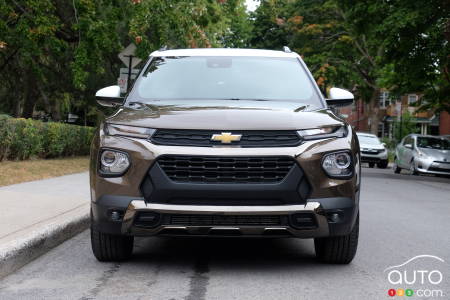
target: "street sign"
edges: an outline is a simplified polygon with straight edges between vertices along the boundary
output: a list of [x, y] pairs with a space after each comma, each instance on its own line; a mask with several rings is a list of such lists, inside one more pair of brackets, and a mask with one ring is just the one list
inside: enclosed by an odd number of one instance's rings
[[[135, 57], [135, 53], [136, 47], [133, 43], [131, 43], [118, 55], [119, 59], [127, 66], [128, 70], [128, 75], [126, 79], [127, 84], [125, 84], [126, 88], [126, 92], [128, 92], [130, 87], [131, 86], [127, 83], [131, 81], [132, 72], [131, 70], [143, 60], [139, 59], [141, 58]], [[118, 83], [121, 86], [125, 85], [124, 84], [123, 79], [119, 78]]]
[[120, 68], [120, 74], [117, 82], [120, 87], [121, 91], [121, 93], [125, 93], [127, 92], [128, 84], [128, 78], [130, 78], [130, 80], [134, 80], [137, 76], [140, 70], [138, 69], [132, 69], [131, 71], [131, 75], [132, 76], [128, 77], [128, 68]]
[[135, 54], [136, 46], [132, 43], [131, 43], [121, 52], [120, 52], [118, 56], [121, 61], [128, 67], [130, 67], [130, 60], [131, 62], [131, 68], [133, 68], [137, 65], [143, 60], [135, 56]]

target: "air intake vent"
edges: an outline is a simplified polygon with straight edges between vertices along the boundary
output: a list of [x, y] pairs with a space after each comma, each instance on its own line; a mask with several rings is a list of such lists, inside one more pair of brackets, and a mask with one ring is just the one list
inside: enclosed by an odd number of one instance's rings
[[169, 222], [170, 225], [188, 226], [232, 226], [253, 225], [270, 226], [274, 226], [281, 225], [281, 217], [272, 215], [268, 216], [248, 215], [170, 215]]

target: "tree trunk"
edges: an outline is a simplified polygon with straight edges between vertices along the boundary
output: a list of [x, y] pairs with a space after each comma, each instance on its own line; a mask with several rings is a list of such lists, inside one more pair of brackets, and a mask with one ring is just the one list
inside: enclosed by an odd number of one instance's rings
[[378, 126], [380, 122], [379, 107], [379, 102], [378, 100], [380, 92], [380, 89], [376, 88], [378, 89], [373, 90], [372, 96], [371, 96], [369, 104], [368, 118], [369, 124], [369, 131], [373, 134], [378, 135]]
[[21, 114], [23, 118], [32, 118], [34, 110], [35, 105], [37, 101], [39, 94], [36, 83], [36, 79], [34, 76], [33, 72], [30, 70], [27, 74], [27, 83], [24, 102], [22, 114]]

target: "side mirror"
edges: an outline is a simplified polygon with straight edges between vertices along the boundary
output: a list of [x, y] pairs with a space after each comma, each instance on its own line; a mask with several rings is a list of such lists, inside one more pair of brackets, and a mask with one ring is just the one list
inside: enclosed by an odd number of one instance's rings
[[380, 143], [385, 147], [386, 147], [386, 143], [382, 142], [384, 143]]
[[413, 148], [412, 144], [405, 144], [404, 147], [409, 149], [413, 149]]
[[353, 103], [354, 99], [354, 95], [350, 92], [346, 90], [338, 88], [331, 88], [329, 92], [329, 98], [325, 100], [329, 106], [335, 105], [339, 106], [343, 106], [346, 105]]
[[103, 88], [97, 91], [95, 96], [97, 101], [100, 105], [108, 107], [112, 107], [119, 106], [123, 104], [124, 98], [120, 96], [120, 87], [117, 85], [113, 86], [111, 86]]

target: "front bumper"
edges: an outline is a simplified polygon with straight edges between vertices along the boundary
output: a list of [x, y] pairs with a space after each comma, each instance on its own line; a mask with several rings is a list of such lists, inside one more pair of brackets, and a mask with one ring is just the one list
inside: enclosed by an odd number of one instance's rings
[[450, 162], [445, 162], [435, 161], [432, 159], [416, 157], [414, 161], [417, 172], [418, 170], [420, 173], [429, 174], [446, 175], [450, 175]]
[[387, 161], [388, 159], [388, 152], [386, 151], [376, 154], [372, 154], [364, 153], [362, 150], [361, 155], [361, 161], [364, 162], [372, 162], [377, 163], [383, 161]]
[[[305, 204], [295, 205], [253, 206], [181, 205], [149, 203], [142, 199], [113, 196], [105, 196], [96, 203], [92, 203], [92, 224], [100, 231], [111, 234], [142, 236], [229, 236], [262, 237], [292, 237], [309, 238], [344, 235], [349, 233], [353, 227], [359, 208], [352, 198], [334, 198], [312, 199]], [[259, 220], [268, 219], [264, 217], [275, 217], [280, 222], [276, 224], [262, 224]], [[149, 213], [156, 218], [149, 223], [142, 223], [141, 216], [147, 217]], [[175, 225], [169, 221], [174, 217], [184, 217], [185, 223], [178, 221]], [[120, 219], [113, 220], [112, 216], [116, 212]], [[203, 223], [196, 224], [191, 220], [199, 220], [198, 216]], [[235, 220], [243, 220], [248, 222], [243, 223]]]

